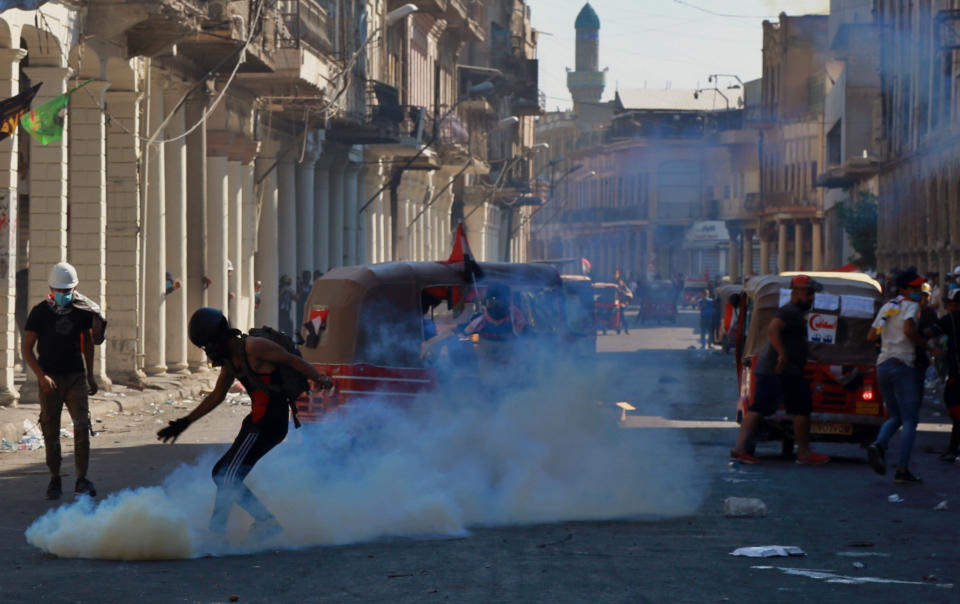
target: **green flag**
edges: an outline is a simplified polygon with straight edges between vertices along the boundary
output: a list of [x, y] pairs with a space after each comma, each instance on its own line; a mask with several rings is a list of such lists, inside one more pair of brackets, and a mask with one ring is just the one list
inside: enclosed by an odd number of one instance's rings
[[60, 112], [68, 105], [71, 94], [93, 80], [89, 80], [64, 94], [56, 97], [34, 109], [32, 109], [21, 118], [21, 126], [34, 138], [43, 145], [62, 140], [64, 119]]

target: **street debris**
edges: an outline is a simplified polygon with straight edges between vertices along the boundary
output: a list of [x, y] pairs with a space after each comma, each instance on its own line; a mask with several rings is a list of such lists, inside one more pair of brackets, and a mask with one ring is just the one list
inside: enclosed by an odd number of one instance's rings
[[900, 503], [904, 501], [905, 500], [896, 493], [895, 493], [888, 496], [887, 501], [893, 503]]
[[797, 557], [806, 555], [804, 551], [799, 547], [793, 546], [767, 545], [769, 546], [756, 546], [739, 548], [730, 553], [730, 555], [756, 558], [783, 557]]
[[943, 500], [937, 504], [933, 509], [935, 511], [944, 511], [948, 509], [948, 504], [947, 500]]
[[547, 543], [539, 544], [535, 547], [542, 549], [554, 545], [558, 545], [569, 541], [573, 539], [573, 534], [571, 533], [566, 535], [563, 539]]
[[728, 517], [765, 517], [767, 514], [767, 508], [765, 504], [762, 500], [755, 498], [733, 497], [729, 497], [724, 500], [724, 514]]
[[788, 575], [803, 576], [813, 579], [824, 580], [828, 583], [833, 583], [854, 585], [871, 584], [892, 584], [915, 585], [926, 585], [949, 589], [953, 588], [953, 584], [949, 583], [920, 582], [876, 577], [864, 577], [841, 575], [829, 570], [808, 569], [771, 566], [752, 566], [751, 569], [766, 570], [778, 570]]
[[861, 569], [865, 568], [865, 564], [864, 563], [859, 561], [852, 562], [852, 566], [856, 568]]

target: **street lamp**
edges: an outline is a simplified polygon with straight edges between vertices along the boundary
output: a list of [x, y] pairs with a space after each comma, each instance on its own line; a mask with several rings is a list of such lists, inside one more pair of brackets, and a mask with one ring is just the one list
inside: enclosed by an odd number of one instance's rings
[[699, 98], [700, 93], [706, 91], [711, 90], [715, 92], [721, 96], [725, 101], [726, 105], [726, 109], [729, 110], [730, 106], [729, 98], [722, 92], [716, 87], [710, 88], [700, 88], [694, 91], [693, 95], [695, 99]]
[[388, 12], [385, 17], [385, 25], [389, 26], [418, 11], [418, 6], [412, 3], [408, 3]]
[[708, 83], [713, 83], [718, 82], [719, 77], [724, 77], [736, 79], [738, 84], [728, 86], [727, 90], [728, 89], [741, 89], [744, 85], [743, 81], [735, 74], [713, 74], [708, 76]]

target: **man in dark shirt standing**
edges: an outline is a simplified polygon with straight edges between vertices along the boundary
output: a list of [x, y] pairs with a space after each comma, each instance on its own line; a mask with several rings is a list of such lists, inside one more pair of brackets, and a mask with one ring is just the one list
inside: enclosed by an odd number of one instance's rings
[[746, 452], [746, 447], [761, 419], [776, 412], [782, 399], [787, 413], [793, 416], [794, 438], [797, 446], [796, 461], [800, 464], [819, 465], [829, 461], [829, 457], [809, 450], [810, 414], [812, 410], [812, 398], [809, 385], [803, 374], [808, 355], [806, 323], [805, 315], [813, 306], [815, 293], [822, 290], [823, 285], [806, 275], [797, 275], [790, 281], [791, 294], [789, 303], [779, 309], [768, 327], [768, 341], [760, 352], [754, 372], [756, 376], [754, 402], [742, 419], [735, 447], [730, 452], [730, 459], [750, 464], [760, 463], [757, 458]]
[[[26, 322], [22, 350], [23, 358], [38, 379], [40, 392], [40, 423], [46, 449], [46, 460], [51, 477], [46, 494], [47, 499], [58, 499], [62, 494], [60, 471], [61, 460], [60, 427], [62, 408], [65, 403], [74, 425], [76, 480], [75, 493], [97, 495], [93, 483], [86, 478], [89, 460], [90, 430], [88, 396], [96, 393], [97, 387], [93, 371], [94, 342], [92, 332], [93, 314], [72, 304], [78, 282], [76, 270], [68, 263], [60, 262], [51, 269], [49, 284], [51, 293], [31, 310]], [[34, 354], [35, 344], [38, 355]]]

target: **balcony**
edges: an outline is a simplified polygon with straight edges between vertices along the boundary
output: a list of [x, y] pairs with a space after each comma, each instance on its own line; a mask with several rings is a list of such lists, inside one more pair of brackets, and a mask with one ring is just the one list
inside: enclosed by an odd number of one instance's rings
[[401, 105], [399, 101], [399, 90], [382, 82], [368, 81], [366, 88], [366, 102], [364, 111], [349, 112], [331, 121], [327, 135], [327, 139], [348, 144], [384, 145], [419, 145], [430, 130], [425, 108], [419, 106]]
[[560, 217], [560, 222], [569, 224], [578, 223], [606, 223], [647, 221], [649, 216], [647, 205], [636, 205], [627, 207], [609, 208], [587, 208], [566, 210]]
[[277, 48], [301, 48], [306, 45], [318, 53], [331, 53], [335, 50], [336, 32], [336, 20], [330, 17], [327, 9], [318, 0], [279, 0], [278, 5], [280, 24], [276, 38]]
[[687, 139], [703, 138], [705, 130], [704, 115], [700, 112], [658, 111], [629, 111], [616, 115], [606, 135], [606, 141], [611, 142], [619, 140], [633, 138]]
[[539, 63], [537, 59], [526, 59], [523, 63], [523, 68], [518, 76], [511, 102], [511, 111], [513, 115], [522, 116], [539, 116], [545, 112], [545, 97], [539, 91]]
[[860, 182], [876, 175], [881, 171], [883, 164], [879, 159], [856, 157], [846, 160], [842, 164], [832, 166], [817, 176], [816, 183], [817, 187], [845, 189], [849, 188]]

